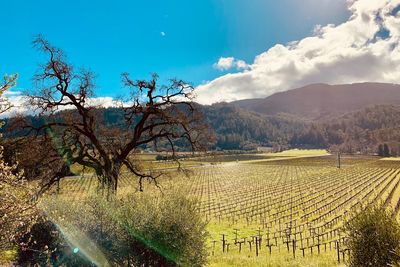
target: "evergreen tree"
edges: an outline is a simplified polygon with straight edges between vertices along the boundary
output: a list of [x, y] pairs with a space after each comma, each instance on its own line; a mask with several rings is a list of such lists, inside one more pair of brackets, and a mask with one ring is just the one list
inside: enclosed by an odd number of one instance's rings
[[380, 156], [384, 156], [383, 147], [383, 145], [381, 144], [379, 144], [378, 149], [378, 155]]
[[383, 147], [383, 156], [385, 157], [389, 157], [390, 155], [390, 153], [389, 146], [385, 143]]

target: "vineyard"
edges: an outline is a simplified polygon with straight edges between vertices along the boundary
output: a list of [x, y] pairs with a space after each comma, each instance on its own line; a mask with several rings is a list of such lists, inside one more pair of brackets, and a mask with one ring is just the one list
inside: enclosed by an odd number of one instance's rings
[[[373, 157], [351, 156], [342, 157], [340, 169], [335, 156], [320, 156], [318, 157], [297, 157], [279, 158], [275, 160], [261, 159], [225, 162], [200, 165], [191, 168], [186, 172], [170, 172], [161, 180], [160, 184], [164, 191], [174, 187], [179, 187], [189, 195], [199, 199], [198, 210], [209, 223], [209, 248], [211, 265], [217, 266], [234, 264], [236, 259], [242, 266], [263, 265], [268, 266], [275, 262], [289, 262], [287, 266], [292, 266], [304, 259], [313, 259], [317, 266], [328, 266], [345, 263], [351, 251], [346, 248], [346, 235], [342, 229], [343, 224], [352, 212], [361, 209], [370, 203], [381, 203], [393, 211], [393, 216], [397, 216], [400, 211], [400, 161], [384, 161]], [[98, 187], [95, 178], [86, 177], [79, 179], [65, 179], [60, 186], [60, 193], [72, 198], [76, 198]], [[137, 181], [134, 177], [124, 176], [121, 182], [119, 194], [123, 194], [137, 187]], [[147, 187], [151, 190], [159, 190], [153, 188]]]

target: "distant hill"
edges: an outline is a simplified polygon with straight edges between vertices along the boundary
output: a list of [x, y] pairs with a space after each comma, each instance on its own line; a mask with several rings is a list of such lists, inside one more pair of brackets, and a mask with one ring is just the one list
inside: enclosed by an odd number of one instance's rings
[[245, 110], [228, 103], [219, 103], [209, 106], [200, 106], [201, 110], [214, 133], [217, 138], [216, 147], [222, 149], [255, 149], [257, 145], [266, 146], [283, 145], [288, 143], [292, 136], [294, 131], [300, 134], [306, 127], [306, 123], [301, 120], [296, 119], [290, 116], [278, 115], [272, 116], [259, 114]]
[[[300, 135], [307, 126], [306, 122], [297, 119], [289, 115], [278, 115], [272, 116], [255, 113], [235, 106], [229, 103], [219, 103], [211, 105], [196, 105], [197, 109], [204, 114], [204, 118], [207, 122], [216, 138], [215, 146], [211, 149], [234, 150], [245, 149], [247, 150], [256, 149], [257, 146], [270, 146], [287, 144], [292, 137], [294, 131]], [[118, 128], [124, 126], [124, 113], [123, 109], [117, 108], [99, 108], [97, 117], [98, 121], [111, 128]], [[14, 137], [21, 137], [27, 134], [27, 130], [13, 126], [12, 119], [4, 119], [5, 125], [0, 129], [0, 133], [4, 133], [5, 137], [13, 138]], [[46, 118], [34, 116], [26, 116], [25, 119], [38, 128]], [[69, 111], [60, 111], [63, 112], [71, 112]]]
[[356, 152], [372, 154], [377, 152], [379, 145], [388, 144], [392, 155], [400, 155], [400, 105], [375, 105], [328, 120], [322, 121], [314, 121], [309, 123], [307, 128], [299, 134], [294, 131], [291, 139], [289, 142], [292, 147], [315, 147], [339, 149], [343, 152], [355, 153]]
[[311, 119], [320, 119], [334, 116], [338, 116], [374, 105], [400, 105], [400, 85], [380, 83], [356, 83], [358, 84], [338, 85], [314, 84], [296, 89], [274, 94], [266, 98], [260, 99], [250, 99], [231, 102], [236, 106], [244, 109], [262, 114], [271, 115], [282, 113], [292, 114], [302, 118]]
[[[380, 145], [385, 144], [389, 146], [392, 155], [400, 155], [400, 85], [371, 83], [348, 85], [336, 85], [316, 84], [273, 95], [264, 99], [254, 99], [238, 101], [231, 103], [219, 103], [211, 105], [198, 105], [197, 107], [203, 114], [216, 138], [216, 143], [209, 149], [236, 150], [253, 150], [259, 147], [267, 147], [284, 148], [288, 147], [301, 148], [329, 148], [351, 153], [375, 153]], [[122, 127], [124, 118], [122, 109], [115, 108], [99, 109], [98, 118], [109, 127]], [[13, 137], [22, 136], [25, 132], [21, 129], [14, 131], [7, 119], [5, 125], [0, 130], [4, 132], [6, 137]], [[34, 125], [40, 125], [42, 118], [28, 116]], [[184, 145], [180, 146], [181, 151], [187, 149]]]

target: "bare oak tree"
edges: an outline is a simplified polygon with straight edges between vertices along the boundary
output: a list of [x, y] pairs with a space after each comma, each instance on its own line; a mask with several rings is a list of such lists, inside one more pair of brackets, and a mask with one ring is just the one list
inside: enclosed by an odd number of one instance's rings
[[36, 82], [36, 90], [27, 93], [30, 105], [36, 110], [42, 119], [40, 124], [27, 126], [38, 135], [51, 135], [55, 146], [61, 157], [70, 164], [76, 163], [94, 170], [102, 185], [110, 192], [116, 192], [121, 171], [123, 166], [138, 179], [141, 191], [144, 178], [156, 183], [157, 176], [142, 170], [132, 155], [145, 145], [162, 143], [172, 153], [172, 158], [176, 159], [177, 142], [183, 143], [193, 150], [204, 149], [209, 137], [209, 130], [192, 100], [193, 87], [181, 80], [174, 79], [167, 85], [158, 85], [158, 76], [153, 74], [150, 80], [132, 80], [127, 72], [121, 75], [123, 84], [129, 88], [130, 94], [119, 102], [120, 107], [119, 111], [123, 113], [123, 125], [107, 125], [104, 121], [104, 109], [93, 103], [94, 93], [94, 76], [91, 72], [82, 69], [77, 71], [68, 61], [61, 50], [53, 46], [39, 35], [34, 41], [34, 45], [48, 57], [48, 61], [41, 66], [34, 78]]

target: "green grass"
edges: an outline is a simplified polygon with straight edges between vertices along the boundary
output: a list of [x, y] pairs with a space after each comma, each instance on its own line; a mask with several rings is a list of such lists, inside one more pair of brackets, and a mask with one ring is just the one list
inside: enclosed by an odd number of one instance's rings
[[9, 249], [11, 250], [0, 251], [0, 266], [8, 266], [8, 264], [7, 263], [16, 259], [17, 251], [16, 249]]
[[209, 267], [226, 267], [230, 266], [251, 267], [321, 267], [344, 266], [344, 264], [339, 264], [335, 258], [334, 253], [325, 253], [318, 255], [311, 256], [309, 255], [303, 258], [302, 255], [297, 255], [295, 259], [294, 259], [292, 254], [286, 252], [280, 252], [270, 255], [266, 248], [263, 248], [260, 252], [259, 256], [252, 255], [248, 252], [244, 252], [240, 253], [236, 252], [220, 253], [210, 257]]
[[[254, 244], [251, 252], [248, 246], [243, 245], [240, 254], [238, 245], [231, 244], [228, 252], [223, 253], [221, 245], [222, 234], [226, 234], [225, 238], [230, 242], [236, 237], [234, 229], [238, 229], [238, 240], [243, 240], [243, 237], [247, 237], [256, 235], [258, 229], [256, 225], [250, 225], [248, 226], [244, 223], [232, 225], [225, 221], [219, 222], [215, 220], [211, 220], [208, 224], [207, 229], [209, 233], [208, 244], [210, 256], [209, 257], [209, 266], [216, 267], [232, 266], [249, 267], [261, 266], [280, 267], [295, 267], [316, 266], [314, 267], [346, 266], [337, 262], [337, 256], [335, 250], [324, 252], [322, 248], [321, 255], [318, 255], [315, 249], [312, 256], [308, 250], [304, 258], [297, 249], [295, 260], [293, 257], [292, 251], [288, 252], [285, 247], [280, 247], [279, 252], [277, 247], [272, 247], [272, 252], [270, 256], [268, 248], [264, 245], [260, 249], [258, 258], [255, 254]], [[213, 239], [220, 242], [215, 243], [215, 247], [213, 250]]]
[[379, 160], [386, 161], [400, 161], [400, 157], [384, 157], [386, 158], [382, 158]]
[[286, 150], [281, 152], [275, 153], [266, 153], [262, 155], [277, 157], [295, 157], [314, 156], [318, 156], [327, 155], [329, 154], [327, 150], [323, 149], [292, 149], [290, 150]]
[[265, 159], [259, 159], [243, 161], [242, 163], [260, 163], [274, 161], [289, 160], [305, 158], [316, 157], [326, 156], [330, 155], [326, 150], [322, 149], [313, 149], [307, 150], [294, 149], [285, 151], [281, 152], [275, 153], [270, 153], [256, 154], [261, 156], [261, 155], [265, 157]]

